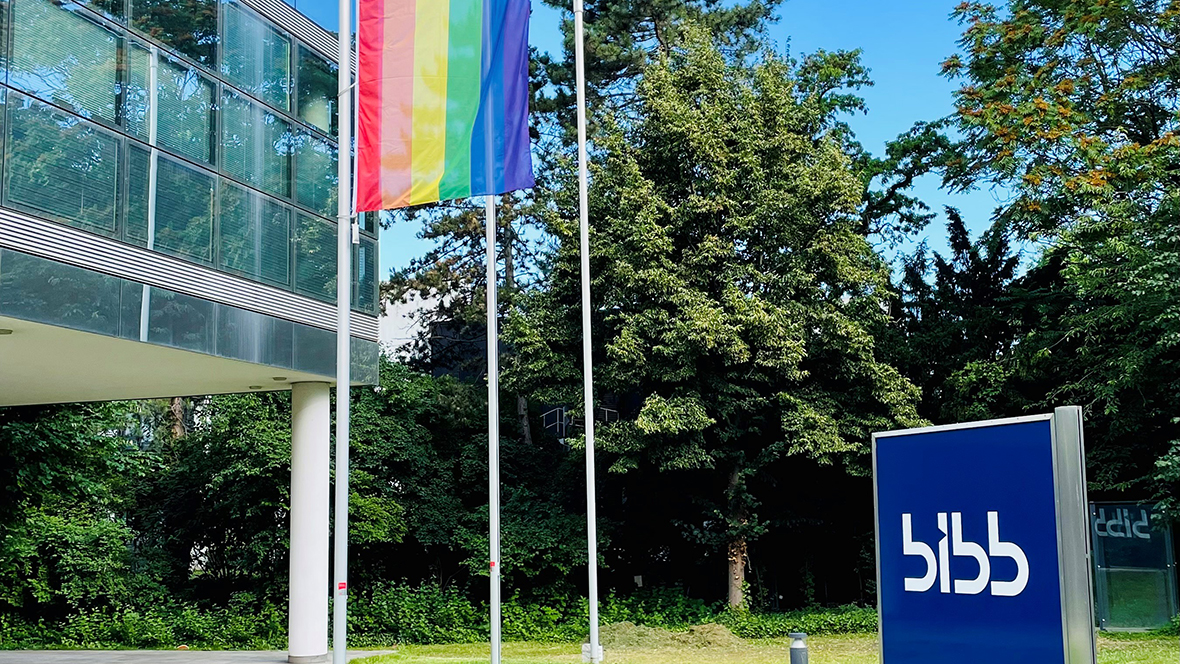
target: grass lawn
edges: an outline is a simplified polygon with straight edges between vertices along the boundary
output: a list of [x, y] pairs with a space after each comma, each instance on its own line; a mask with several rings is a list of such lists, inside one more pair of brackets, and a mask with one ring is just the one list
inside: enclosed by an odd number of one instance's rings
[[[606, 664], [780, 664], [789, 661], [787, 640], [766, 641], [749, 641], [737, 646], [722, 648], [667, 647], [657, 648], [625, 648], [606, 651]], [[1140, 636], [1121, 636], [1116, 638], [1099, 638], [1099, 664], [1178, 664], [1180, 660], [1180, 639]], [[447, 646], [404, 646], [395, 654], [361, 660], [356, 664], [481, 664], [488, 661], [489, 648], [485, 643]], [[809, 639], [811, 664], [877, 664], [877, 644], [874, 635], [840, 637], [816, 637]], [[565, 644], [509, 643], [504, 646], [504, 664], [575, 664], [581, 662], [580, 646]]]

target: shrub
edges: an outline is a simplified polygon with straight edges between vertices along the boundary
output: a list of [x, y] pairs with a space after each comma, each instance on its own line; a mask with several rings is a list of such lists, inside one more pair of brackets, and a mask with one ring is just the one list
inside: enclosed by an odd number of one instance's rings
[[349, 620], [350, 642], [359, 646], [375, 646], [409, 643], [429, 644], [474, 642], [486, 639], [489, 629], [486, 611], [470, 602], [456, 587], [443, 588], [433, 583], [425, 583], [417, 587], [389, 584], [380, 585], [350, 603]]
[[57, 647], [94, 649], [117, 648], [135, 648], [140, 649], [173, 648], [182, 644], [199, 649], [280, 649], [286, 647], [286, 617], [283, 611], [271, 604], [236, 598], [227, 607], [218, 609], [202, 609], [195, 606], [176, 603], [142, 607], [82, 611], [71, 615], [59, 623], [50, 624], [43, 621], [33, 624], [6, 617], [0, 617], [0, 648], [36, 649]]
[[718, 622], [743, 638], [754, 639], [783, 638], [792, 632], [802, 632], [812, 635], [865, 633], [876, 632], [878, 627], [877, 613], [873, 609], [851, 606], [829, 609], [812, 609], [782, 613], [758, 613], [736, 610], [727, 611], [719, 617]]

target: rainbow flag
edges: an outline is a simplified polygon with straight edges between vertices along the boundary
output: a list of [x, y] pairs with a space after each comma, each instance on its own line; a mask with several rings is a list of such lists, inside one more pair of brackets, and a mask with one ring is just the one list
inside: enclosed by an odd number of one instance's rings
[[396, 208], [444, 200], [504, 193], [534, 186], [528, 130], [528, 34], [529, 0], [359, 0], [358, 33], [358, 99], [357, 210], [364, 211]]

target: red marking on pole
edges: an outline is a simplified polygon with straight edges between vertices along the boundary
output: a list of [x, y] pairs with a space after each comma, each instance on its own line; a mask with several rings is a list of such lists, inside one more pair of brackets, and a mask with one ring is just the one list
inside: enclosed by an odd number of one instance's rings
[[338, 585], [338, 590], [342, 590], [342, 591], [347, 589], [347, 583], [345, 582], [339, 582]]
[[493, 569], [496, 565], [496, 562], [491, 560], [490, 565]]

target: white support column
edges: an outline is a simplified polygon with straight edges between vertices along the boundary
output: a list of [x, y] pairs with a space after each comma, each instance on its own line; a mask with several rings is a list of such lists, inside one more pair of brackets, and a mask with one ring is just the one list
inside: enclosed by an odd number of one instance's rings
[[329, 539], [330, 449], [330, 400], [328, 383], [308, 382], [292, 384], [292, 463], [290, 527], [289, 663], [308, 664], [328, 661]]

